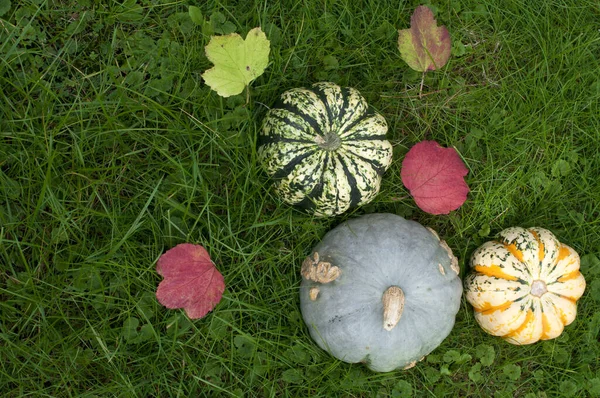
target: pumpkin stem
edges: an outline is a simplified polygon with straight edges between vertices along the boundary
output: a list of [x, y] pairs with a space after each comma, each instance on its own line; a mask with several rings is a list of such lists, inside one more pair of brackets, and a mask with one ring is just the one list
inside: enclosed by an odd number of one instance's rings
[[403, 291], [397, 286], [390, 286], [384, 293], [382, 299], [384, 312], [383, 317], [384, 321], [383, 326], [385, 330], [390, 331], [396, 326], [400, 319], [403, 312], [405, 300]]

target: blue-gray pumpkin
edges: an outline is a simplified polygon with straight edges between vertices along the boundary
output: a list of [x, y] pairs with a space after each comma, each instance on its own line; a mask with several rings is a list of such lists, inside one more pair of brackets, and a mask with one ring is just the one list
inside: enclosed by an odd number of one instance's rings
[[348, 209], [365, 204], [372, 200], [379, 191], [382, 176], [392, 162], [392, 144], [386, 139], [387, 123], [383, 117], [369, 108], [365, 100], [355, 88], [344, 88], [332, 83], [315, 83], [311, 88], [296, 88], [284, 92], [277, 103], [267, 112], [258, 139], [258, 156], [265, 170], [274, 180], [275, 190], [284, 201], [307, 209], [318, 216], [332, 216], [342, 213]]
[[460, 304], [462, 289], [457, 260], [448, 246], [433, 230], [393, 214], [369, 214], [343, 223], [327, 233], [302, 264], [302, 281], [300, 291], [301, 312], [313, 339], [322, 348], [340, 360], [352, 363], [363, 362], [372, 370], [382, 372], [411, 367], [442, 343], [452, 329]]

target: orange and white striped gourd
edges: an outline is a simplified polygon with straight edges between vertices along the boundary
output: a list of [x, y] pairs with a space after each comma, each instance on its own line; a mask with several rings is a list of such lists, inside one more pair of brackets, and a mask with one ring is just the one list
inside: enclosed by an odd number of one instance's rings
[[551, 232], [545, 229], [512, 227], [500, 232], [498, 240], [486, 242], [473, 253], [471, 260], [472, 273], [466, 279], [465, 287], [467, 300], [474, 307], [476, 320], [485, 331], [493, 335], [502, 337], [510, 343], [521, 345], [554, 338], [561, 334], [565, 326], [573, 322], [576, 316], [576, 302], [583, 294], [586, 284], [583, 276], [579, 270], [580, 264], [579, 255], [570, 247], [559, 242]]

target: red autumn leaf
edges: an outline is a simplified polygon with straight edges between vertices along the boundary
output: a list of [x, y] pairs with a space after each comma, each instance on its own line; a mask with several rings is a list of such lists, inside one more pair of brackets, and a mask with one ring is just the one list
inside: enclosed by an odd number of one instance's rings
[[218, 304], [221, 299], [225, 286], [223, 276], [214, 266], [205, 248], [199, 245], [186, 243], [178, 245], [164, 253], [159, 259], [157, 265], [157, 272], [165, 278], [158, 286], [156, 294], [158, 300], [161, 304], [170, 309], [184, 308], [189, 318], [194, 319], [202, 318]]
[[411, 25], [409, 29], [399, 30], [398, 45], [402, 59], [414, 70], [424, 72], [441, 68], [447, 63], [451, 53], [451, 41], [449, 33], [445, 26], [438, 27], [433, 12], [427, 7], [422, 5], [416, 8], [411, 17]]
[[459, 208], [466, 200], [469, 188], [464, 179], [468, 172], [466, 167], [455, 149], [441, 147], [436, 141], [423, 141], [413, 146], [406, 155], [402, 163], [401, 176], [403, 183], [413, 197], [418, 207], [422, 210], [431, 214], [447, 214], [451, 211]]

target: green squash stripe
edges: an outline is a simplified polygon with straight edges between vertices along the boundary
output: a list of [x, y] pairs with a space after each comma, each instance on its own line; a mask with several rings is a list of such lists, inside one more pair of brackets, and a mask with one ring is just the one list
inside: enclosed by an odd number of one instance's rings
[[339, 135], [342, 140], [357, 139], [354, 137], [369, 136], [378, 136], [385, 135], [388, 129], [387, 124], [385, 120], [380, 114], [374, 114], [369, 117], [364, 118], [359, 121], [350, 128], [345, 130]]
[[303, 162], [296, 165], [287, 175], [276, 181], [276, 188], [285, 200], [290, 203], [296, 204], [302, 201], [313, 191], [320, 185], [324, 167], [328, 161], [329, 153], [320, 151], [314, 153]]
[[337, 156], [338, 160], [342, 165], [350, 188], [350, 194], [348, 207], [352, 207], [356, 206], [360, 204], [363, 198], [363, 191], [359, 187], [360, 183], [355, 176], [361, 176], [361, 173], [356, 173], [356, 163], [351, 159], [340, 154]]
[[377, 170], [375, 170], [367, 159], [360, 159], [353, 156], [349, 157], [341, 153], [338, 156], [342, 162], [347, 165], [347, 176], [352, 178], [351, 184], [356, 192], [354, 192], [352, 206], [356, 206], [370, 201], [377, 193], [379, 189], [373, 189], [374, 186], [378, 186], [380, 181], [380, 176]]
[[367, 103], [357, 90], [350, 88], [346, 88], [342, 90], [346, 93], [345, 98], [344, 108], [346, 112], [340, 118], [339, 132], [341, 136], [349, 129], [356, 124], [368, 117], [373, 113], [368, 108]]
[[288, 176], [296, 167], [299, 164], [304, 160], [309, 157], [316, 153], [316, 151], [308, 151], [310, 152], [305, 152], [297, 156], [287, 163], [284, 167], [277, 170], [273, 177], [273, 178], [278, 179]]
[[385, 172], [390, 165], [392, 160], [392, 155], [393, 149], [391, 144], [386, 140], [381, 140], [377, 141], [373, 140], [368, 142], [362, 141], [345, 141], [339, 151], [351, 156], [354, 156], [362, 160], [367, 162], [381, 175]]
[[313, 144], [303, 144], [295, 142], [290, 143], [278, 141], [272, 144], [266, 145], [259, 148], [258, 153], [266, 171], [271, 175], [278, 173], [282, 173], [281, 169], [289, 169], [289, 164], [292, 163], [296, 164], [299, 157], [316, 153], [318, 154], [323, 153]]
[[271, 109], [264, 120], [262, 128], [259, 134], [260, 145], [264, 145], [270, 143], [278, 141], [309, 143], [315, 144], [315, 138], [319, 135], [314, 129], [312, 125], [308, 123], [305, 119], [294, 113], [285, 109]]
[[327, 110], [325, 105], [313, 91], [305, 89], [294, 89], [283, 93], [278, 104], [280, 108], [285, 109], [295, 114], [303, 119], [321, 136], [328, 131], [328, 127], [330, 123]]
[[338, 127], [340, 115], [345, 111], [344, 105], [345, 101], [342, 90], [339, 86], [329, 83], [316, 83], [311, 88], [321, 101], [326, 108], [331, 126], [328, 127], [333, 131], [337, 131]]
[[330, 130], [336, 132], [341, 136], [343, 132], [358, 123], [363, 119], [371, 115], [364, 99], [357, 90], [350, 88], [340, 88], [339, 86], [329, 83], [317, 83], [312, 86], [314, 91], [321, 100], [328, 111], [329, 118], [331, 122]]

